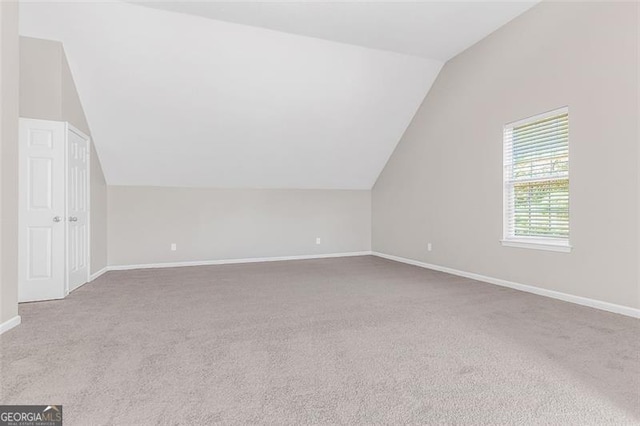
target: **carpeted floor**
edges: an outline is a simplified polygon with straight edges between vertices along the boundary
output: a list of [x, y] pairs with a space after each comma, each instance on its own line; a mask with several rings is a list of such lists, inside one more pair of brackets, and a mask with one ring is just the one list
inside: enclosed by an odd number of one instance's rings
[[75, 291], [66, 300], [20, 305], [23, 324], [0, 337], [1, 404], [63, 404], [66, 425], [121, 424], [205, 424], [218, 423], [323, 424], [421, 423], [438, 424], [636, 424], [640, 422], [640, 321], [630, 318], [368, 256], [352, 258], [112, 272]]

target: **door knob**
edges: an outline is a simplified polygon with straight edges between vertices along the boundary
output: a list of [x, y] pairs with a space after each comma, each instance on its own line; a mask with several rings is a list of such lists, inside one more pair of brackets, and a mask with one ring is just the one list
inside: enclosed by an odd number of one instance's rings
[[69, 221], [72, 222], [77, 222], [78, 218], [76, 217], [69, 217]]
[[56, 216], [53, 218], [53, 222], [57, 222], [56, 223], [61, 221], [61, 217], [60, 216]]

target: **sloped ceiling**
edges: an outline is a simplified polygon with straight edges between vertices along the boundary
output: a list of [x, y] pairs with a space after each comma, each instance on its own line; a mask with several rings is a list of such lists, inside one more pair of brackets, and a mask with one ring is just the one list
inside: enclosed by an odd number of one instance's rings
[[[434, 33], [416, 32], [423, 22], [404, 4], [385, 25], [382, 11], [374, 4], [351, 5], [352, 25], [326, 2], [326, 11], [311, 3], [294, 17], [277, 3], [245, 5], [202, 3], [139, 4], [115, 2], [21, 3], [21, 35], [58, 40], [64, 45], [108, 184], [115, 185], [370, 189], [440, 70], [444, 61], [526, 9], [492, 6], [469, 22], [466, 9], [439, 7], [439, 17], [453, 16], [448, 29], [432, 16], [424, 26], [438, 28]], [[417, 30], [397, 34], [393, 31], [406, 25]], [[429, 41], [414, 42], [425, 34], [429, 34]], [[304, 5], [288, 3], [295, 10]]]
[[537, 1], [518, 0], [502, 1], [399, 1], [395, 0], [373, 1], [334, 0], [330, 1], [242, 1], [230, 2], [181, 0], [177, 1], [145, 1], [129, 0], [146, 6], [270, 29], [372, 48], [397, 52], [445, 62], [534, 5]]

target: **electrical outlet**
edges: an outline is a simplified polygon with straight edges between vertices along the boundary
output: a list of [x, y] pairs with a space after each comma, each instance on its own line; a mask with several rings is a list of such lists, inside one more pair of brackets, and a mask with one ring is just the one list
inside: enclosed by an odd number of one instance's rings
[[321, 239], [322, 238], [318, 237], [316, 239], [316, 244], [319, 245], [321, 244]]
[[171, 243], [171, 251], [176, 251], [177, 249], [177, 244], [175, 243]]
[[428, 243], [427, 246], [427, 251], [430, 251], [428, 252], [432, 251], [432, 243]]

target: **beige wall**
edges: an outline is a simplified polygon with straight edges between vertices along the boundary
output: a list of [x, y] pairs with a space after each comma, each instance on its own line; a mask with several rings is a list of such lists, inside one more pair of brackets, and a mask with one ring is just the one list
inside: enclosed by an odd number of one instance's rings
[[[557, 2], [540, 4], [447, 63], [373, 189], [373, 250], [442, 266], [632, 307], [639, 308], [638, 279], [638, 135], [638, 4], [632, 3]], [[571, 242], [575, 249], [570, 254], [502, 247], [502, 127], [506, 123], [566, 105], [570, 108]], [[434, 244], [432, 253], [425, 250], [428, 242]]]
[[61, 101], [62, 97], [62, 68], [61, 64], [62, 46], [60, 42], [24, 37], [20, 37], [20, 116], [22, 117], [62, 121]]
[[61, 72], [60, 79], [61, 95], [60, 108], [62, 120], [70, 122], [77, 128], [88, 135], [91, 134], [82, 106], [64, 50], [60, 44], [60, 50]]
[[107, 186], [103, 172], [98, 158], [95, 149], [92, 149], [90, 162], [91, 170], [91, 191], [90, 195], [91, 211], [91, 254], [90, 267], [91, 273], [97, 273], [108, 265], [107, 254]]
[[[25, 117], [61, 121], [67, 121], [85, 133], [91, 134], [74, 82], [63, 47], [60, 42], [24, 37], [20, 37], [20, 116]], [[91, 167], [91, 273], [97, 272], [107, 265], [106, 246], [107, 231], [106, 208], [107, 200], [105, 179], [96, 151], [92, 144]]]
[[[640, 119], [637, 119], [637, 142], [638, 146], [637, 151], [637, 167], [636, 169], [638, 182], [637, 185], [637, 203], [638, 221], [640, 221]], [[640, 223], [638, 223], [637, 228], [638, 237], [637, 246], [637, 257], [636, 261], [638, 270], [637, 269], [638, 279], [637, 303], [640, 307]], [[637, 37], [637, 57], [640, 62], [640, 5], [637, 8], [637, 16], [638, 28], [636, 29]], [[637, 88], [636, 107], [640, 112], [640, 75], [636, 75], [637, 82]], [[640, 69], [639, 69], [637, 74], [640, 74]], [[637, 66], [640, 68], [640, 64]]]
[[18, 188], [17, 184], [18, 172], [18, 81], [19, 77], [18, 62], [19, 49], [18, 36], [18, 2], [2, 1], [0, 5], [0, 220], [0, 324], [18, 315], [17, 243], [18, 201]]
[[[370, 251], [371, 211], [370, 191], [324, 190], [243, 190], [136, 187], [110, 187], [108, 189], [108, 256], [110, 265], [122, 265], [170, 262], [304, 255], [366, 251]], [[177, 243], [177, 252], [170, 251], [171, 243]], [[315, 245], [315, 237], [321, 237], [321, 245]]]

